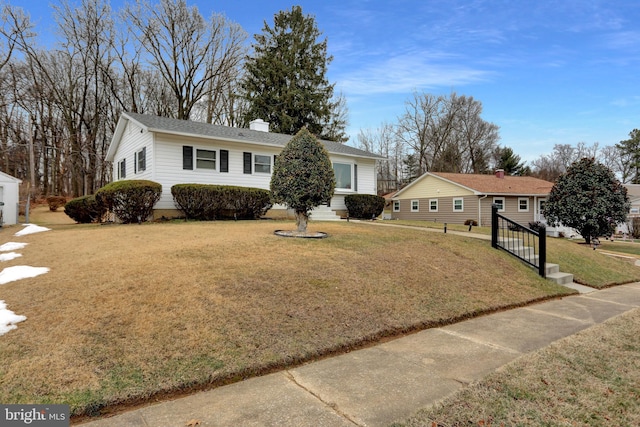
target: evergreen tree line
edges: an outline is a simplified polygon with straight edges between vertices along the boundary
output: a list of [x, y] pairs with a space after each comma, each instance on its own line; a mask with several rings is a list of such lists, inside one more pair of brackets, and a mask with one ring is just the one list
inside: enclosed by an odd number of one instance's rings
[[[325, 71], [332, 58], [326, 56], [326, 40], [321, 40], [313, 18], [304, 15], [298, 6], [278, 14], [272, 27], [267, 24], [252, 45], [242, 26], [217, 13], [207, 18], [185, 0], [138, 0], [128, 3], [119, 10], [112, 10], [109, 0], [62, 0], [53, 8], [55, 39], [47, 46], [41, 46], [36, 26], [22, 9], [1, 3], [0, 48], [0, 170], [31, 184], [31, 195], [62, 195], [74, 197], [93, 193], [110, 181], [112, 165], [105, 160], [111, 137], [122, 112], [127, 111], [245, 128], [252, 119], [260, 118], [272, 122], [271, 131], [294, 134], [304, 125], [321, 137], [345, 142], [346, 106], [343, 96], [334, 94], [332, 85], [326, 80]], [[255, 88], [265, 72], [281, 73], [288, 80], [269, 87]], [[318, 95], [304, 112], [299, 114], [295, 103], [305, 96], [305, 89]], [[300, 51], [291, 53], [277, 64], [273, 55], [294, 47]], [[271, 114], [275, 102], [281, 115]], [[297, 71], [294, 79], [283, 73]], [[285, 104], [291, 98], [295, 104]]]

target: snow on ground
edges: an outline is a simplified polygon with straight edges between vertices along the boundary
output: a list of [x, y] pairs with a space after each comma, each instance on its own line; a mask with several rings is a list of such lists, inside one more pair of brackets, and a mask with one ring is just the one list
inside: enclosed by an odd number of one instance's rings
[[33, 224], [24, 224], [25, 228], [22, 230], [14, 234], [14, 236], [24, 236], [24, 235], [36, 233], [46, 231], [50, 231], [51, 229]]
[[9, 242], [2, 245], [0, 245], [0, 252], [11, 251], [13, 251], [24, 248], [27, 244], [28, 243]]
[[1, 273], [0, 271], [0, 285], [25, 278], [29, 278], [37, 276], [48, 272], [50, 268], [44, 267], [18, 266], [6, 267]]
[[0, 300], [0, 336], [18, 327], [14, 324], [26, 320], [26, 316], [18, 315], [11, 311], [7, 309], [4, 301]]
[[8, 253], [0, 254], [0, 261], [8, 261], [22, 256], [23, 255], [14, 252], [10, 252]]

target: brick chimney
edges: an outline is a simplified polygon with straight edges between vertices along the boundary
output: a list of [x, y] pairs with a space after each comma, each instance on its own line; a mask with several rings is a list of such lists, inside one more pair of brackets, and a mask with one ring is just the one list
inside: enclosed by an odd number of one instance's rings
[[500, 179], [503, 179], [505, 175], [504, 170], [505, 169], [496, 169], [495, 174], [496, 177]]
[[265, 122], [261, 119], [256, 119], [250, 122], [250, 130], [254, 130], [264, 132], [269, 132], [269, 123]]

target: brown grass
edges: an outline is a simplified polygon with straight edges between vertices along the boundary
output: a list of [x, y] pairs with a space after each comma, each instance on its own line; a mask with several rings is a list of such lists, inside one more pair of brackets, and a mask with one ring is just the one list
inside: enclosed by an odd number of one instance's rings
[[2, 265], [25, 265], [51, 267], [49, 274], [0, 286], [0, 296], [12, 311], [29, 319], [0, 339], [0, 401], [7, 403], [61, 402], [71, 404], [73, 414], [98, 413], [103, 407], [141, 401], [150, 397], [211, 386], [361, 346], [381, 338], [571, 292], [537, 277], [533, 271], [482, 241], [464, 237], [350, 223], [312, 223], [311, 230], [329, 232], [330, 238], [318, 240], [275, 237], [273, 230], [293, 228], [293, 223], [247, 222], [172, 223], [137, 225], [60, 225], [52, 231], [17, 238], [9, 228], [0, 232], [0, 241], [28, 241], [22, 257]]
[[486, 426], [640, 426], [640, 360], [637, 355], [640, 350], [640, 309], [636, 309], [615, 318], [557, 342], [533, 354], [522, 357], [476, 384], [464, 390], [432, 409], [421, 411], [405, 423], [394, 426], [423, 427]]

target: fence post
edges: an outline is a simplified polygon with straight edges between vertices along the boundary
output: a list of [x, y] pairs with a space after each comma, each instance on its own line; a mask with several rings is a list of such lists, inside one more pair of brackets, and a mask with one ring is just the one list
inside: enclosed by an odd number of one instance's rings
[[493, 249], [498, 247], [498, 208], [497, 204], [492, 204], [492, 214], [491, 221], [492, 227], [491, 234], [492, 236], [491, 239]]
[[546, 277], [546, 227], [543, 223], [539, 228], [538, 233], [539, 231], [539, 268], [538, 266], [539, 271], [539, 275], [544, 278]]

